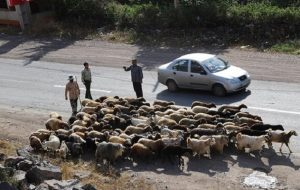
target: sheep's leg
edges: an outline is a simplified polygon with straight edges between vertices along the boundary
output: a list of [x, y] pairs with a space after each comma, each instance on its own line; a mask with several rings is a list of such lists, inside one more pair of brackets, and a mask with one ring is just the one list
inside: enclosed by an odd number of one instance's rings
[[208, 153], [208, 158], [211, 160], [210, 148], [209, 150], [208, 148], [207, 155]]
[[282, 147], [284, 143], [282, 143], [279, 150], [282, 154]]
[[292, 152], [290, 148], [288, 143], [285, 143], [288, 148], [290, 152], [291, 154]]

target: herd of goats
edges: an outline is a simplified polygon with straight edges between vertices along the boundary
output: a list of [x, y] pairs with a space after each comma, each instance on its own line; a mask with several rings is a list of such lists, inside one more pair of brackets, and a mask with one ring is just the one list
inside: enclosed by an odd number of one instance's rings
[[134, 161], [143, 161], [153, 159], [165, 159], [169, 160], [173, 163], [174, 159], [178, 159], [180, 168], [183, 164], [182, 156], [188, 153], [192, 156], [205, 156], [211, 159], [211, 152], [216, 152], [222, 154], [225, 146], [232, 145], [239, 150], [248, 153], [255, 151], [260, 152], [265, 145], [272, 149], [272, 142], [281, 143], [280, 152], [284, 143], [290, 151], [289, 144], [290, 137], [298, 134], [293, 130], [286, 132], [282, 125], [278, 125], [264, 124], [261, 117], [241, 110], [248, 107], [243, 104], [238, 106], [230, 105], [223, 105], [217, 108], [215, 104], [196, 101], [193, 102], [190, 108], [178, 106], [173, 102], [159, 100], [155, 100], [151, 106], [144, 98], [122, 98], [117, 96], [113, 97], [104, 96], [94, 100], [85, 99], [81, 101], [83, 106], [80, 112], [69, 118], [67, 122], [63, 121], [61, 116], [55, 112], [52, 112], [49, 119], [45, 122], [46, 129], [40, 129], [32, 133], [29, 138], [31, 147], [37, 151], [46, 151], [64, 159], [72, 157], [78, 157], [88, 152], [94, 154], [97, 163], [102, 163], [105, 161], [112, 164], [117, 159], [121, 157], [128, 158]]

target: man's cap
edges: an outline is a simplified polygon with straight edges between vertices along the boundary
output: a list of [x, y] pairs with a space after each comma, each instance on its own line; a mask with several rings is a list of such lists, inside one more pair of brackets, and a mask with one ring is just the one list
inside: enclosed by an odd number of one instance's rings
[[89, 64], [86, 62], [83, 63], [84, 66]]
[[132, 59], [131, 62], [133, 63], [137, 63], [137, 59]]
[[68, 80], [74, 80], [74, 78], [71, 74], [68, 78]]

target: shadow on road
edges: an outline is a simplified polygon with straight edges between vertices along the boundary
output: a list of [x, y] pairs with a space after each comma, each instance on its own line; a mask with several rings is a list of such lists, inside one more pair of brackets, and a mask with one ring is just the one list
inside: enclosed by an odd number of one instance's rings
[[212, 94], [212, 93], [204, 91], [194, 90], [181, 90], [177, 92], [173, 93], [168, 91], [169, 90], [166, 90], [159, 92], [156, 97], [156, 99], [168, 101], [173, 101], [178, 105], [190, 107], [193, 101], [197, 101], [210, 102], [217, 104], [215, 105], [229, 104], [237, 102], [247, 98], [251, 93], [251, 91], [249, 90], [243, 92], [239, 92], [227, 95], [228, 96], [222, 97], [217, 97]]
[[16, 51], [16, 49], [14, 49], [19, 47], [17, 46], [22, 46], [22, 44], [30, 42], [30, 41], [35, 44], [30, 48], [20, 50], [20, 52], [13, 52], [19, 55], [20, 55], [26, 59], [24, 66], [31, 64], [34, 61], [38, 61], [42, 59], [45, 55], [51, 52], [54, 52], [60, 49], [62, 49], [73, 44], [74, 44], [75, 41], [70, 40], [52, 39], [30, 39], [29, 37], [23, 36], [6, 36], [1, 35], [1, 40], [5, 41], [5, 43], [4, 44], [0, 46], [0, 55], [6, 54], [7, 53], [11, 51]]

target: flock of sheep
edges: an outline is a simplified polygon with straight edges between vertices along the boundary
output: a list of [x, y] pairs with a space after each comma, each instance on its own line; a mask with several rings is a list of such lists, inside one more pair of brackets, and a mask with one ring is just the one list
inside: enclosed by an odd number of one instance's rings
[[187, 153], [193, 156], [198, 155], [199, 157], [203, 155], [211, 159], [211, 150], [222, 154], [224, 147], [230, 144], [234, 144], [237, 149], [249, 153], [253, 151], [261, 151], [265, 144], [272, 149], [272, 142], [282, 143], [280, 148], [280, 152], [284, 143], [290, 151], [289, 144], [290, 137], [298, 134], [294, 131], [285, 132], [282, 125], [275, 125], [265, 124], [260, 117], [240, 110], [248, 108], [243, 104], [237, 106], [227, 105], [223, 105], [217, 108], [213, 103], [206, 103], [198, 101], [193, 102], [190, 108], [186, 108], [178, 106], [173, 102], [157, 100], [153, 102], [152, 106], [142, 98], [121, 98], [117, 96], [113, 97], [104, 96], [94, 100], [84, 99], [82, 102], [83, 107], [77, 115], [72, 117], [66, 122], [63, 121], [61, 116], [54, 112], [50, 114], [50, 118], [45, 123], [46, 129], [40, 129], [32, 133], [29, 138], [31, 147], [38, 151], [47, 151], [52, 153], [65, 159], [71, 156], [78, 157], [88, 152], [95, 154], [96, 161], [102, 163], [105, 161], [112, 163], [120, 157], [128, 158], [135, 161], [141, 160], [160, 159], [166, 159], [172, 162], [176, 158], [179, 162], [179, 166], [183, 166], [183, 160], [182, 156]]

